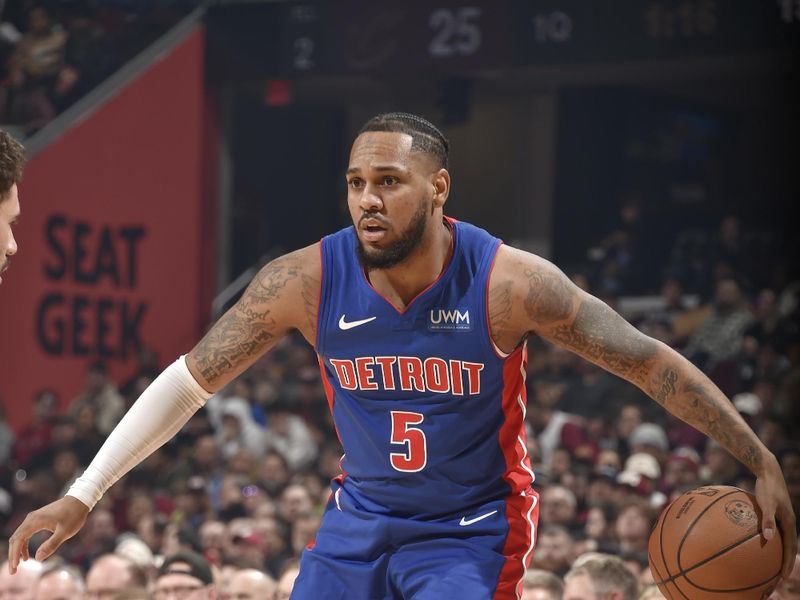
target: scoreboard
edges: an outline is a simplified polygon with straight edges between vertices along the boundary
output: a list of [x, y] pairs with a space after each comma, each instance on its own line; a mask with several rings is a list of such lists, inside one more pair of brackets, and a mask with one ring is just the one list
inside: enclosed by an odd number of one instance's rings
[[800, 0], [442, 0], [436, 1], [352, 0], [264, 3], [250, 1], [218, 0], [208, 11], [209, 30], [239, 50], [229, 49], [269, 76], [301, 76], [307, 74], [369, 74], [390, 77], [397, 72], [466, 72], [476, 69], [577, 64], [774, 51], [790, 53], [800, 51]]

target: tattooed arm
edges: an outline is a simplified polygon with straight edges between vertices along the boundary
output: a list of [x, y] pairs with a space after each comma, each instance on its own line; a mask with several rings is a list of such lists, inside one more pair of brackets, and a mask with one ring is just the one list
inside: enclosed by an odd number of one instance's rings
[[501, 247], [490, 282], [489, 301], [490, 326], [495, 343], [502, 349], [510, 351], [529, 331], [568, 349], [637, 386], [666, 409], [723, 445], [758, 477], [757, 496], [764, 513], [763, 527], [767, 537], [774, 528], [774, 515], [776, 510], [785, 532], [785, 567], [790, 570], [795, 552], [795, 522], [782, 474], [776, 459], [747, 425], [723, 393], [698, 369], [676, 351], [637, 330], [603, 302], [578, 288], [559, 270], [546, 260], [512, 248]]
[[219, 319], [187, 356], [187, 365], [194, 378], [208, 391], [217, 391], [244, 371], [292, 329], [298, 329], [313, 346], [316, 333], [316, 317], [320, 282], [319, 245], [315, 244], [277, 259], [265, 265], [254, 278], [238, 302]]

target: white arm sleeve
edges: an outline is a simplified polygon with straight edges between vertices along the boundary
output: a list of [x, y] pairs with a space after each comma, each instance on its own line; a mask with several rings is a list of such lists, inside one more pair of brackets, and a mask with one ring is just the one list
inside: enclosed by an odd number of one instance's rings
[[189, 371], [185, 362], [185, 356], [181, 356], [158, 376], [140, 396], [109, 436], [81, 477], [68, 489], [67, 494], [76, 498], [92, 509], [109, 487], [177, 433], [189, 419], [212, 395], [200, 386]]

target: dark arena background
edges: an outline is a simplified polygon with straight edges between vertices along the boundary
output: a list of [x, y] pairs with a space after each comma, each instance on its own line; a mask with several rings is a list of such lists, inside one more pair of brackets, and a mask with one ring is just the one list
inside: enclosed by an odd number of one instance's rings
[[[800, 0], [578, 0], [372, 1], [0, 0], [0, 127], [24, 143], [29, 161], [18, 190], [23, 214], [15, 233], [19, 249], [0, 289], [0, 554], [27, 513], [62, 496], [138, 396], [177, 356], [187, 353], [267, 261], [351, 224], [344, 176], [352, 142], [364, 121], [381, 112], [404, 111], [427, 117], [449, 138], [452, 190], [444, 212], [556, 263], [577, 285], [607, 302], [640, 330], [680, 351], [711, 378], [781, 463], [795, 512], [800, 510], [800, 240], [796, 210], [800, 193]], [[198, 553], [212, 566], [214, 584], [173, 594], [179, 598], [288, 598], [301, 553], [315, 536], [343, 452], [332, 424], [316, 353], [298, 336], [291, 336], [206, 403], [172, 439], [112, 487], [90, 514], [86, 526], [42, 565], [27, 564], [27, 598], [167, 598], [155, 584], [163, 559], [185, 549]], [[560, 599], [564, 577], [588, 551], [621, 557], [638, 588], [613, 598], [661, 598], [648, 567], [648, 537], [661, 509], [685, 491], [709, 483], [753, 489], [756, 478], [724, 449], [668, 413], [633, 386], [532, 335], [528, 341], [526, 444], [541, 500], [535, 550], [518, 599]], [[137, 577], [101, 593], [89, 570], [107, 553], [116, 553]], [[66, 593], [49, 597], [42, 573], [62, 572]], [[793, 580], [770, 599], [800, 598], [800, 565]], [[15, 585], [2, 565], [0, 599]], [[238, 595], [246, 569], [253, 596]]]

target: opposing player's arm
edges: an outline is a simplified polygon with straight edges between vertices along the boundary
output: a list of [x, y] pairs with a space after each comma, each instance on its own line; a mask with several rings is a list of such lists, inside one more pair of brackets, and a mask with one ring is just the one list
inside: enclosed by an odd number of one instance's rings
[[[508, 347], [510, 341], [532, 332], [579, 355], [634, 384], [669, 411], [720, 443], [758, 476], [763, 492], [759, 497], [765, 516], [777, 512], [785, 530], [786, 556], [793, 556], [795, 544], [795, 520], [777, 460], [747, 425], [723, 393], [698, 369], [676, 351], [637, 330], [606, 304], [577, 287], [556, 267], [542, 258], [513, 248], [501, 247], [490, 282], [489, 311], [493, 337], [500, 347]], [[775, 527], [774, 519], [765, 518], [764, 530]]]
[[186, 357], [187, 366], [200, 385], [209, 392], [217, 391], [244, 371], [291, 330], [296, 329], [313, 345], [316, 332], [316, 314], [320, 284], [319, 277], [320, 269], [319, 244], [315, 244], [276, 259], [264, 266], [254, 278], [238, 302], [219, 319]]

